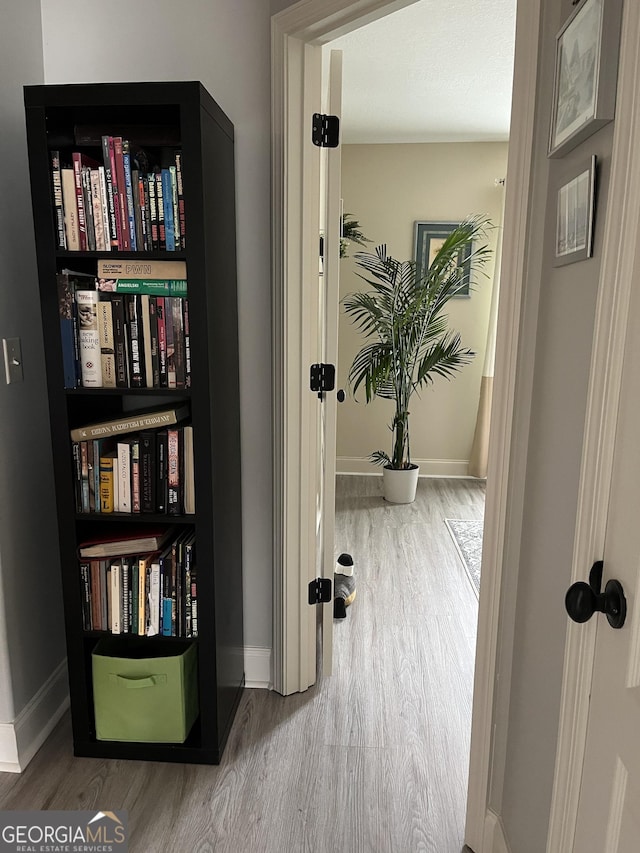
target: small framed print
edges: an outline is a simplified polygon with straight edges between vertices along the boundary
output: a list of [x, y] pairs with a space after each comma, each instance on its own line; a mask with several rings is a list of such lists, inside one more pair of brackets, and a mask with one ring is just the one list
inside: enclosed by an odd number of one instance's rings
[[[454, 230], [460, 226], [460, 222], [443, 222], [415, 221], [414, 226], [414, 258], [418, 269], [428, 270], [445, 240]], [[472, 247], [470, 243], [459, 253], [458, 264], [463, 273], [461, 286], [457, 290], [453, 298], [470, 296], [471, 259]]]
[[622, 0], [583, 0], [565, 24], [556, 39], [556, 56], [553, 104], [548, 156], [561, 157], [614, 118], [615, 109]]
[[596, 159], [593, 154], [583, 165], [573, 172], [572, 176], [559, 187], [557, 198], [557, 211], [554, 266], [560, 266], [592, 257], [593, 228], [595, 207]]

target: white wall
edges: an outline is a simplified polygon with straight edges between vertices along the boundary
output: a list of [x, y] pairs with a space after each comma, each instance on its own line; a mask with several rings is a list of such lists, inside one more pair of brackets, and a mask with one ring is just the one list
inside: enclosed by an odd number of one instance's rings
[[25, 382], [6, 386], [3, 366], [0, 375], [0, 728], [0, 765], [3, 761], [4, 735], [11, 730], [11, 725], [56, 670], [60, 676], [58, 688], [64, 690], [65, 674], [58, 669], [65, 657], [59, 565], [44, 366], [27, 161], [22, 85], [43, 82], [42, 48], [39, 0], [24, 0], [20, 3], [4, 3], [0, 31], [0, 164], [3, 203], [0, 208], [0, 336], [21, 338]]
[[[98, 0], [48, 0], [42, 3], [45, 83], [186, 80], [200, 80], [234, 123], [236, 146], [238, 267], [244, 534], [245, 644], [262, 648], [271, 647], [271, 535], [272, 492], [271, 453], [270, 250], [270, 6], [261, 0], [192, 0], [187, 5], [165, 0], [112, 0], [107, 7]], [[100, 38], [77, 38], [69, 51], [69, 22], [86, 23], [85, 33], [98, 26]]]
[[[352, 256], [358, 251], [372, 251], [379, 243], [386, 243], [389, 254], [400, 260], [414, 259], [414, 221], [459, 221], [470, 215], [486, 214], [495, 226], [500, 222], [504, 189], [494, 181], [506, 176], [507, 142], [482, 143], [345, 145], [342, 150], [342, 192], [345, 210], [358, 220], [365, 235], [373, 241], [364, 249], [353, 243], [348, 248], [349, 257], [341, 260], [341, 297], [367, 286], [356, 274], [358, 269]], [[439, 378], [411, 401], [411, 455], [426, 473], [425, 459], [441, 473], [465, 473], [473, 439], [485, 351], [498, 229], [487, 232], [487, 242], [493, 252], [484, 275], [478, 275], [470, 297], [452, 299], [447, 308], [451, 327], [460, 333], [464, 345], [476, 352], [476, 358], [450, 381]], [[364, 463], [364, 470], [377, 471], [364, 460], [375, 449], [391, 450], [388, 425], [393, 417], [393, 402], [379, 399], [365, 406], [363, 392], [359, 390], [357, 403], [350, 394], [338, 409], [338, 471], [354, 470]], [[346, 389], [348, 368], [364, 340], [341, 310], [340, 316], [338, 386]]]

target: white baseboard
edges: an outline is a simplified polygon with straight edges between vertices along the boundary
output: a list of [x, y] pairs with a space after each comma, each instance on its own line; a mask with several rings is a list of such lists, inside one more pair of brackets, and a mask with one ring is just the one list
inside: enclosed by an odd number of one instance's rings
[[482, 850], [477, 853], [511, 853], [511, 849], [507, 841], [501, 818], [495, 813], [488, 809], [486, 813], [483, 840]]
[[59, 666], [12, 723], [0, 723], [0, 772], [10, 772], [19, 773], [23, 771], [44, 742], [69, 706], [66, 659]]
[[272, 650], [269, 648], [245, 646], [244, 653], [245, 679], [245, 687], [253, 688], [272, 689], [271, 672], [271, 662]]
[[[445, 477], [468, 478], [468, 460], [451, 460], [413, 459], [412, 461], [420, 467], [419, 477]], [[382, 468], [374, 465], [366, 458], [358, 457], [336, 457], [336, 474], [382, 476]]]

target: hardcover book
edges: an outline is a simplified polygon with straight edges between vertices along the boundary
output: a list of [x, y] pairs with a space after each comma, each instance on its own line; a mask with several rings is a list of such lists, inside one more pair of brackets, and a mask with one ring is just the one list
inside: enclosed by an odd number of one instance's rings
[[123, 168], [125, 183], [125, 193], [127, 213], [127, 218], [130, 249], [135, 252], [140, 248], [137, 243], [137, 239], [135, 217], [134, 196], [129, 146], [129, 141], [123, 138], [122, 143]]
[[98, 301], [98, 294], [96, 290], [76, 290], [75, 296], [77, 308], [78, 337], [82, 387], [103, 387], [102, 379], [101, 356], [98, 327], [97, 311]]
[[148, 604], [146, 618], [146, 636], [157, 636], [160, 632], [160, 604], [161, 600], [160, 579], [160, 562], [158, 556], [152, 562], [151, 566], [149, 583]]
[[156, 433], [151, 430], [146, 430], [141, 432], [139, 437], [140, 445], [140, 465], [141, 495], [141, 512], [146, 513], [156, 513]]
[[61, 178], [64, 214], [64, 221], [66, 244], [66, 248], [71, 251], [78, 251], [80, 248], [80, 243], [78, 227], [78, 215], [75, 190], [74, 171], [70, 168], [61, 168]]
[[83, 167], [85, 166], [97, 168], [99, 164], [94, 160], [79, 152], [72, 152], [72, 160], [77, 211], [78, 217], [79, 250], [83, 251], [89, 248], [87, 236], [87, 227], [85, 197], [83, 186]]
[[126, 316], [126, 326], [129, 361], [129, 375], [131, 387], [138, 388], [146, 387], [145, 363], [141, 297], [133, 294], [128, 294], [124, 297]]
[[91, 185], [91, 168], [82, 165], [81, 172], [81, 179], [84, 204], [87, 247], [89, 251], [96, 251], [95, 230]]
[[163, 169], [161, 173], [165, 235], [166, 251], [175, 251], [176, 247], [175, 240], [173, 203], [173, 194], [171, 176], [169, 169]]
[[183, 297], [187, 295], [187, 279], [106, 278], [99, 277], [97, 281], [98, 290], [102, 292], [135, 293], [160, 296], [168, 296]]
[[123, 141], [122, 137], [113, 137], [113, 142], [115, 173], [116, 180], [115, 185], [117, 196], [119, 219], [119, 230], [118, 234], [119, 248], [125, 251], [131, 250], [127, 202], [127, 194], [124, 170], [123, 151]]
[[100, 513], [113, 513], [115, 509], [115, 494], [114, 490], [115, 486], [115, 470], [117, 466], [117, 450], [110, 450], [99, 456], [100, 486]]
[[109, 202], [109, 195], [106, 178], [106, 170], [104, 166], [98, 167], [98, 175], [100, 190], [100, 194], [102, 205], [103, 238], [104, 246], [104, 251], [111, 251], [113, 243], [111, 232], [111, 221], [113, 197]]
[[56, 222], [56, 240], [58, 249], [66, 249], [66, 242], [64, 222], [64, 211], [62, 191], [62, 182], [59, 151], [51, 151], [51, 169], [53, 196]]
[[157, 279], [165, 281], [175, 279], [187, 280], [186, 262], [182, 260], [147, 260], [99, 259], [97, 266], [97, 277], [104, 279]]
[[185, 298], [182, 300], [183, 314], [184, 343], [185, 365], [185, 388], [191, 388], [191, 343], [189, 317], [189, 308], [188, 299]]
[[178, 151], [175, 155], [176, 169], [176, 183], [178, 203], [178, 215], [180, 238], [180, 246], [182, 250], [186, 250], [186, 228], [185, 205], [183, 188], [182, 167], [182, 152]]
[[103, 387], [116, 387], [116, 361], [114, 343], [112, 311], [111, 301], [100, 298], [98, 305], [98, 326]]
[[147, 525], [139, 527], [132, 524], [122, 525], [97, 539], [83, 541], [79, 546], [79, 558], [96, 558], [113, 557], [159, 551], [174, 533], [176, 528], [169, 526], [150, 527]]
[[157, 202], [155, 182], [155, 176], [151, 172], [147, 177], [147, 192], [149, 207], [149, 218], [150, 226], [151, 246], [152, 250], [159, 250], [159, 236], [157, 210]]
[[76, 388], [78, 383], [78, 372], [76, 327], [74, 281], [67, 273], [58, 273], [56, 276], [62, 353], [63, 363], [64, 387], [70, 389]]
[[166, 250], [165, 213], [162, 176], [161, 171], [154, 172], [156, 193], [156, 203], [158, 223], [158, 228], [159, 250]]
[[98, 167], [100, 168], [91, 170], [89, 175], [90, 183], [93, 218], [95, 246], [97, 251], [107, 251], [107, 246], [110, 251], [110, 240], [105, 240], [105, 224], [103, 216], [103, 202], [102, 187], [100, 177], [100, 170], [104, 167]]
[[120, 226], [119, 221], [119, 211], [117, 189], [117, 180], [115, 172], [115, 157], [112, 137], [105, 135], [102, 138], [103, 157], [107, 195], [109, 233], [112, 249], [118, 249], [120, 245], [119, 240]]
[[179, 430], [170, 428], [167, 432], [167, 480], [168, 492], [167, 513], [170, 515], [178, 515], [182, 513], [181, 499], [180, 462], [180, 451]]
[[121, 417], [72, 429], [69, 434], [72, 441], [105, 437], [145, 430], [172, 426], [187, 417], [189, 413], [189, 405], [185, 403], [180, 403], [173, 406], [157, 408], [141, 412], [133, 412]]
[[131, 457], [129, 440], [118, 441], [117, 448], [118, 453], [117, 460], [118, 494], [118, 503], [115, 508], [118, 512], [128, 513], [132, 513], [131, 474]]

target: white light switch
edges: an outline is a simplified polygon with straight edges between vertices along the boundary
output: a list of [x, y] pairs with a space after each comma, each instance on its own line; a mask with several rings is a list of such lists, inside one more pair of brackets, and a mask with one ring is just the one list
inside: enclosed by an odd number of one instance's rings
[[10, 338], [8, 339], [3, 339], [3, 346], [6, 380], [7, 384], [10, 384], [23, 381], [23, 373], [20, 338]]

